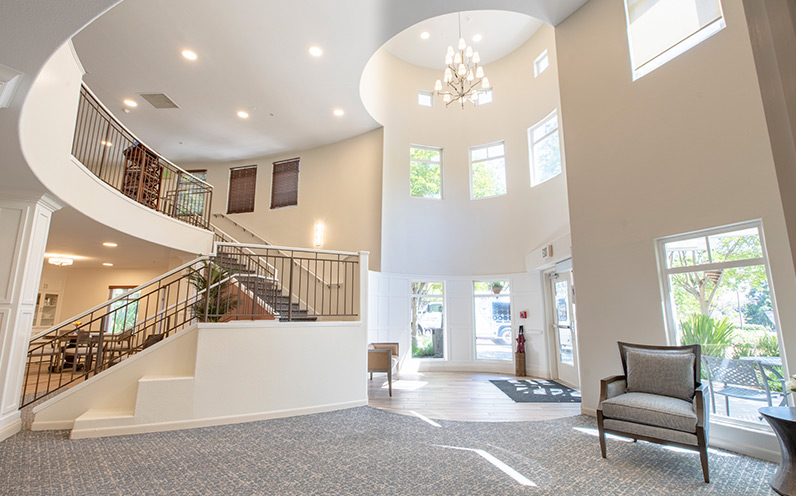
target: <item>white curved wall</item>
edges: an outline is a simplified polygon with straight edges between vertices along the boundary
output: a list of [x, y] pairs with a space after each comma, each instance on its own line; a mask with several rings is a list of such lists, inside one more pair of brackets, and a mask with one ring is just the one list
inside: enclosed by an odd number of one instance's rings
[[[533, 37], [515, 52], [485, 67], [494, 88], [494, 102], [478, 107], [446, 108], [440, 101], [432, 108], [418, 106], [416, 99], [417, 90], [431, 88], [442, 72], [414, 66], [398, 59], [382, 49], [373, 56], [363, 75], [360, 92], [367, 109], [384, 127], [384, 144], [382, 194], [382, 271], [391, 273], [452, 275], [505, 274], [525, 271], [525, 255], [533, 249], [569, 231], [566, 185], [563, 174], [531, 189], [527, 130], [559, 106], [558, 82], [553, 28], [545, 24]], [[470, 200], [468, 147], [505, 140], [508, 188], [506, 196], [476, 200]], [[411, 144], [443, 147], [443, 200], [436, 200], [409, 197], [409, 148]], [[533, 61], [547, 48], [551, 65], [538, 79], [533, 76]]]
[[19, 128], [20, 144], [27, 163], [41, 183], [64, 202], [97, 221], [127, 234], [162, 245], [192, 253], [208, 253], [212, 247], [212, 234], [207, 231], [188, 225], [140, 205], [104, 183], [89, 171], [71, 159], [71, 149], [81, 81], [82, 71], [68, 44], [64, 43], [49, 59], [34, 82], [22, 109]]

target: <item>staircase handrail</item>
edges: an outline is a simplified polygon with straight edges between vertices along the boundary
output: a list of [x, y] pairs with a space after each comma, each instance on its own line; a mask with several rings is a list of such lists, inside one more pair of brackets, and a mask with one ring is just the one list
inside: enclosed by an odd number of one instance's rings
[[[222, 213], [216, 213], [212, 216], [226, 219], [253, 237], [261, 241], [262, 243], [275, 249], [279, 249], [279, 247], [274, 245], [257, 234], [250, 229]], [[329, 287], [333, 284], [324, 280], [312, 271], [302, 266], [297, 262], [293, 262], [302, 270], [304, 270], [319, 282]], [[302, 249], [308, 251], [324, 252], [321, 250]], [[352, 255], [358, 255], [358, 253], [352, 253]], [[296, 250], [293, 248], [287, 248], [291, 250]], [[226, 234], [232, 239], [234, 239], [233, 237]], [[283, 251], [282, 254], [288, 256]]]
[[109, 307], [113, 303], [124, 299], [129, 295], [140, 291], [146, 287], [165, 279], [178, 272], [182, 271], [196, 263], [205, 260], [212, 258], [208, 255], [203, 255], [195, 259], [165, 273], [151, 280], [125, 292], [118, 296], [108, 300], [41, 332], [30, 338], [30, 342], [38, 339], [55, 330], [72, 322], [77, 321], [105, 307]]
[[[210, 223], [210, 227], [213, 232], [220, 235], [222, 238], [226, 238], [230, 240], [229, 243], [233, 243], [238, 245], [242, 244], [232, 236], [214, 224]], [[266, 261], [265, 263], [272, 271], [274, 278], [278, 278], [278, 270], [272, 265]], [[259, 257], [256, 253], [249, 248], [245, 248], [248, 254]], [[213, 253], [216, 253], [215, 247]]]
[[[270, 245], [271, 244], [264, 245], [245, 243], [216, 242], [214, 246], [233, 246], [243, 248], [276, 250], [289, 258], [288, 251], [310, 253], [314, 253], [334, 255], [343, 255], [347, 257], [355, 256], [359, 256], [359, 253], [353, 252], [334, 250], [313, 249], [307, 248], [294, 247]], [[217, 254], [214, 249], [213, 255]]]
[[121, 122], [96, 95], [85, 83], [81, 86], [93, 97], [97, 104], [101, 106], [114, 120], [117, 125], [118, 125], [137, 140], [142, 145], [164, 162], [165, 162], [182, 174], [188, 175], [194, 180], [205, 185], [212, 190], [213, 185], [195, 176], [167, 159], [153, 148], [145, 143], [134, 133]]

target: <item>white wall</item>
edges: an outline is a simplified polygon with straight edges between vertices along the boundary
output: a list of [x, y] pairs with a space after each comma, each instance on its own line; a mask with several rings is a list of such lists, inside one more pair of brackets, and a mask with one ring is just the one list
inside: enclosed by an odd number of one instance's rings
[[[370, 269], [380, 268], [382, 130], [378, 129], [340, 142], [311, 149], [235, 162], [182, 165], [186, 170], [207, 169], [207, 181], [214, 186], [213, 213], [226, 213], [230, 168], [247, 165], [257, 165], [255, 211], [251, 213], [231, 214], [230, 217], [275, 245], [312, 248], [314, 241], [314, 225], [319, 220], [325, 224], [323, 249], [345, 251], [370, 251]], [[300, 157], [298, 206], [270, 210], [271, 196], [272, 162]], [[219, 219], [211, 218], [212, 222], [237, 238], [239, 233]], [[242, 242], [251, 242], [251, 239], [238, 239]]]
[[575, 281], [578, 292], [579, 339], [584, 410], [593, 410], [597, 405], [600, 379], [621, 371], [616, 341], [664, 344], [666, 339], [655, 247], [655, 238], [754, 219], [762, 219], [787, 360], [796, 355], [796, 310], [796, 281], [762, 104], [741, 0], [723, 0], [727, 28], [637, 81], [632, 83], [623, 4], [612, 0], [592, 0], [556, 28], [565, 141], [567, 148], [567, 175]]
[[[527, 130], [559, 106], [556, 50], [552, 26], [543, 25], [531, 39], [513, 53], [484, 67], [494, 89], [494, 102], [479, 107], [447, 108], [439, 100], [433, 108], [419, 106], [416, 99], [418, 89], [430, 90], [442, 73], [408, 64], [382, 49], [372, 57], [363, 74], [359, 89], [367, 109], [384, 127], [384, 169], [382, 203], [382, 270], [391, 273], [418, 273], [459, 275], [522, 272], [525, 268], [524, 257], [532, 249], [568, 231], [567, 192], [563, 174], [531, 189]], [[507, 194], [496, 198], [470, 200], [468, 147], [505, 140], [507, 159]], [[442, 200], [412, 198], [409, 194], [409, 149], [412, 144], [443, 147]], [[548, 50], [550, 66], [538, 79], [533, 76], [533, 62], [544, 49]]]
[[97, 221], [127, 234], [155, 243], [191, 253], [208, 253], [212, 246], [212, 233], [189, 225], [140, 205], [104, 183], [92, 173], [71, 159], [71, 150], [83, 71], [69, 46], [66, 42], [52, 55], [36, 79], [23, 106], [19, 124], [20, 144], [26, 160], [32, 171], [43, 185], [65, 203]]
[[56, 267], [45, 263], [43, 267], [40, 286], [40, 291], [50, 290], [60, 292], [61, 297], [56, 324], [104, 302], [109, 299], [109, 286], [137, 286], [154, 279], [179, 264], [168, 265], [165, 260], [162, 265], [138, 268], [94, 268]]
[[365, 327], [359, 322], [294, 324], [257, 321], [220, 324], [203, 324], [179, 334], [113, 367], [106, 373], [91, 379], [35, 408], [34, 429], [74, 428], [73, 437], [85, 437], [143, 432], [223, 424], [360, 406], [367, 403]]
[[[514, 372], [513, 361], [475, 360], [475, 338], [474, 323], [473, 282], [483, 280], [510, 280], [511, 311], [512, 325], [515, 340], [519, 325], [523, 325], [526, 337], [526, 370], [528, 375], [539, 377], [549, 377], [549, 364], [546, 344], [548, 337], [545, 332], [545, 318], [541, 279], [539, 272], [477, 276], [429, 276], [393, 274], [370, 272], [368, 342], [398, 342], [403, 370], [433, 370], [488, 371], [510, 374]], [[445, 359], [411, 359], [410, 297], [412, 281], [440, 281], [444, 283], [445, 341]], [[528, 319], [519, 319], [519, 311], [527, 311]]]

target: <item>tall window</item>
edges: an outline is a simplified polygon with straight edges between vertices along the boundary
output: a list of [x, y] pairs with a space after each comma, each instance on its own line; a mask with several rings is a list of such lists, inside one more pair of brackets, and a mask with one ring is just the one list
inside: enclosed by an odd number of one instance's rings
[[299, 166], [300, 162], [299, 158], [292, 159], [273, 163], [272, 193], [271, 198], [271, 209], [297, 205], [298, 193]]
[[499, 281], [477, 281], [473, 283], [475, 328], [475, 351], [476, 359], [503, 360], [512, 360], [513, 340], [510, 305], [510, 290], [509, 281], [503, 280]]
[[774, 308], [772, 302], [765, 254], [759, 225], [755, 223], [666, 238], [659, 241], [661, 268], [666, 295], [667, 321], [670, 341], [682, 344], [701, 344], [703, 359], [703, 380], [708, 383], [715, 401], [716, 415], [760, 423], [757, 408], [771, 404], [778, 405], [783, 401], [782, 386], [784, 380]]
[[189, 174], [180, 173], [178, 178], [177, 191], [177, 198], [175, 207], [177, 216], [203, 215], [205, 206], [205, 185], [196, 180], [206, 181], [207, 177], [207, 170], [195, 170], [193, 171], [187, 171]]
[[705, 40], [725, 27], [720, 0], [625, 0], [626, 17], [633, 74], [634, 80], [645, 75]]
[[410, 196], [415, 197], [424, 198], [441, 199], [441, 184], [442, 148], [415, 146], [410, 147]]
[[418, 281], [411, 284], [411, 325], [412, 357], [417, 358], [444, 358], [444, 313], [443, 282]]
[[504, 141], [469, 148], [470, 149], [471, 198], [476, 199], [492, 197], [506, 194], [507, 189]]
[[253, 212], [254, 210], [256, 179], [257, 165], [250, 166], [230, 168], [229, 189], [227, 214]]
[[[107, 317], [105, 331], [115, 334], [119, 334], [125, 330], [133, 327], [137, 321], [138, 311], [138, 304], [139, 292], [130, 294], [119, 300], [111, 304]], [[111, 299], [116, 298], [136, 286], [111, 286], [109, 289]]]
[[559, 139], [559, 131], [557, 111], [555, 110], [537, 124], [530, 128], [528, 132], [531, 166], [531, 185], [535, 186], [561, 173], [561, 157]]

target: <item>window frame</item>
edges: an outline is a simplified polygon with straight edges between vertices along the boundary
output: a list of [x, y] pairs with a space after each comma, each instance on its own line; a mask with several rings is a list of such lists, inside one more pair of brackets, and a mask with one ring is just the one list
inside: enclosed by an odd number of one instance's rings
[[[663, 237], [655, 239], [655, 244], [662, 304], [664, 313], [663, 317], [666, 340], [669, 345], [675, 346], [678, 342], [674, 303], [674, 292], [671, 284], [670, 275], [679, 273], [731, 268], [746, 266], [764, 265], [774, 319], [774, 324], [781, 356], [783, 348], [783, 339], [774, 285], [771, 272], [762, 223], [760, 220], [754, 220]], [[707, 242], [708, 237], [729, 232], [739, 231], [745, 229], [756, 229], [760, 240], [761, 257], [723, 262], [712, 262], [672, 268], [667, 267], [666, 243], [705, 237]], [[733, 427], [740, 427], [765, 432], [771, 430], [767, 425], [737, 418], [711, 416], [711, 423], [716, 423]], [[787, 360], [783, 360], [783, 377], [790, 377]]]
[[[472, 316], [472, 333], [471, 337], [473, 346], [472, 360], [480, 362], [504, 363], [513, 361], [515, 336], [514, 323], [512, 312], [514, 302], [511, 291], [512, 283], [512, 279], [508, 277], [504, 279], [497, 277], [492, 279], [473, 279], [470, 284]], [[512, 339], [509, 345], [510, 349], [510, 357], [506, 359], [482, 358], [478, 358], [478, 346], [477, 341], [478, 337], [477, 322], [477, 313], [476, 298], [494, 298], [496, 299], [502, 296], [509, 298], [509, 324], [512, 334]], [[505, 293], [502, 290], [500, 294], [476, 294], [475, 283], [490, 283], [497, 280], [507, 282], [508, 286], [504, 287]]]
[[493, 88], [491, 87], [484, 90], [481, 90], [480, 93], [487, 94], [491, 95], [490, 96], [490, 100], [487, 102], [481, 103], [481, 100], [479, 96], [479, 98], [475, 103], [476, 106], [488, 105], [494, 102], [494, 97]]
[[[470, 200], [482, 200], [496, 198], [508, 195], [508, 185], [509, 183], [507, 165], [506, 160], [507, 156], [506, 149], [505, 140], [499, 140], [497, 141], [481, 145], [472, 146], [468, 148], [469, 176]], [[503, 165], [505, 180], [505, 193], [475, 198], [474, 196], [473, 183], [473, 160], [472, 155], [474, 150], [478, 150], [483, 149], [487, 149], [496, 145], [503, 145], [503, 155], [500, 157], [487, 157], [487, 160], [491, 160], [495, 158], [503, 158]]]
[[[444, 181], [443, 174], [444, 152], [444, 148], [424, 145], [410, 144], [409, 149], [409, 198], [423, 200], [429, 200], [440, 201], [444, 199]], [[435, 151], [439, 152], [440, 161], [439, 162], [439, 181], [440, 186], [439, 191], [439, 198], [422, 196], [413, 196], [411, 191], [412, 189], [412, 166], [413, 162], [430, 163], [426, 161], [419, 161], [412, 158], [411, 155], [413, 149], [419, 149], [429, 151]], [[433, 165], [433, 162], [429, 162]]]
[[[227, 195], [226, 214], [253, 213], [256, 207], [256, 199], [257, 171], [258, 165], [251, 165], [236, 167], [229, 167], [228, 183], [227, 184], [228, 188]], [[254, 180], [254, 186], [252, 194], [251, 210], [243, 211], [230, 212], [230, 202], [232, 195], [232, 177], [233, 171], [240, 170], [245, 169], [255, 169]]]
[[[271, 185], [270, 192], [270, 210], [277, 210], [287, 208], [297, 207], [299, 202], [299, 192], [300, 170], [300, 157], [296, 157], [290, 159], [277, 161], [272, 163]], [[292, 163], [296, 163], [295, 196], [295, 203], [282, 205], [274, 205], [274, 197], [276, 181], [275, 181], [277, 172], [276, 169], [279, 165], [291, 164]]]
[[[548, 50], [544, 49], [538, 57], [534, 61], [534, 78], [537, 78], [544, 72], [549, 68], [550, 64]], [[540, 65], [541, 61], [547, 59], [547, 65], [543, 68], [540, 69]]]
[[[436, 280], [425, 278], [409, 279], [409, 308], [410, 344], [409, 357], [413, 360], [423, 360], [448, 361], [448, 342], [447, 319], [446, 280], [442, 279]], [[439, 298], [442, 302], [442, 321], [443, 343], [443, 356], [440, 358], [425, 356], [427, 357], [414, 357], [412, 349], [411, 337], [412, 329], [411, 330], [412, 322], [411, 316], [412, 308], [412, 300], [422, 298]], [[413, 292], [413, 285], [416, 283], [427, 283], [431, 284], [440, 283], [442, 294], [438, 295], [421, 294]]]
[[701, 27], [689, 35], [673, 44], [637, 67], [634, 54], [634, 44], [631, 29], [630, 13], [627, 0], [623, 0], [625, 12], [628, 47], [632, 77], [632, 81], [635, 81], [659, 68], [680, 55], [687, 52], [709, 38], [726, 28], [726, 23], [721, 0], [717, 0], [719, 11], [719, 17]]
[[[417, 104], [422, 107], [430, 108], [434, 107], [435, 101], [434, 94], [435, 96], [434, 92], [428, 90], [424, 90], [420, 89], [422, 90], [418, 90], [418, 97]], [[421, 103], [420, 102], [420, 97], [421, 95], [429, 97], [430, 101], [430, 105], [425, 105]]]
[[[538, 186], [561, 175], [564, 169], [564, 162], [563, 155], [561, 151], [561, 136], [560, 132], [561, 124], [559, 116], [557, 115], [558, 109], [554, 108], [548, 115], [528, 129], [528, 140], [531, 183], [531, 187]], [[534, 150], [535, 145], [542, 142], [554, 134], [558, 134], [559, 150], [559, 171], [555, 174], [541, 181], [537, 181], [537, 162]], [[543, 135], [538, 141], [533, 141], [533, 135], [535, 130], [545, 125], [545, 124], [554, 117], [556, 118], [556, 126], [553, 130]]]

